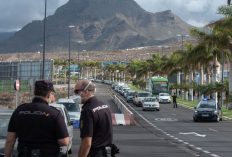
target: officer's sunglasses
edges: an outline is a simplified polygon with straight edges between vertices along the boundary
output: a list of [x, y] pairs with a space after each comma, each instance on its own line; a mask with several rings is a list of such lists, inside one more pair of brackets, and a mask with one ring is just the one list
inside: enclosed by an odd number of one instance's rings
[[[73, 91], [75, 92], [73, 93], [77, 94], [81, 91], [85, 90], [84, 89], [77, 89]], [[86, 90], [91, 91], [93, 90], [90, 90], [86, 89]]]

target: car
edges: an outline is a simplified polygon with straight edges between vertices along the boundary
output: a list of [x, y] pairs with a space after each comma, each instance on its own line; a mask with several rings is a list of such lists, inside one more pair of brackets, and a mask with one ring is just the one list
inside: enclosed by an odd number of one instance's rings
[[[0, 110], [0, 157], [4, 157], [5, 156], [4, 151], [5, 145], [8, 129], [9, 122], [12, 115], [13, 114], [14, 110]], [[16, 144], [15, 142], [13, 153], [12, 156], [14, 157], [18, 156], [17, 145], [18, 145], [16, 140]]]
[[93, 77], [89, 77], [88, 80], [93, 81], [94, 81]]
[[138, 92], [135, 94], [134, 103], [136, 106], [142, 106], [142, 99], [143, 101], [146, 97], [150, 97], [152, 95], [148, 92]]
[[203, 99], [199, 102], [197, 107], [195, 107], [195, 109], [193, 117], [193, 121], [196, 122], [206, 120], [220, 122], [218, 121], [222, 121], [222, 116], [223, 118], [222, 111], [221, 107], [217, 104], [216, 103], [215, 99], [207, 99], [205, 98]]
[[129, 91], [133, 91], [130, 89], [128, 90], [126, 90], [123, 94], [124, 98], [126, 98]]
[[59, 100], [58, 98], [57, 104], [61, 104], [65, 106], [67, 110], [71, 120], [72, 121], [76, 122], [75, 121], [80, 119], [81, 111], [81, 109], [80, 104], [76, 104], [73, 99], [64, 98], [60, 98]]
[[133, 96], [135, 92], [133, 91], [128, 91], [127, 98], [126, 96], [127, 102], [133, 101]]
[[143, 100], [142, 101], [142, 109], [143, 111], [148, 110], [155, 110], [159, 111], [160, 110], [160, 106], [157, 98], [155, 97], [147, 97]]
[[159, 93], [158, 97], [159, 103], [171, 103], [170, 96], [168, 93]]
[[125, 88], [129, 88], [128, 85], [122, 84], [124, 85], [119, 86], [119, 88], [118, 92], [122, 95], [123, 95], [123, 89]]
[[104, 83], [105, 81], [106, 80], [101, 80], [101, 83]]
[[60, 110], [64, 118], [65, 122], [68, 132], [70, 138], [69, 143], [69, 145], [67, 146], [60, 146], [60, 153], [62, 153], [62, 157], [66, 157], [69, 155], [67, 154], [72, 154], [72, 147], [73, 131], [73, 126], [74, 122], [70, 120], [70, 118], [67, 110], [65, 106], [61, 104], [49, 104], [49, 106], [53, 106], [54, 107], [58, 110]]
[[100, 80], [98, 79], [95, 80], [96, 83], [100, 83]]
[[116, 83], [113, 83], [111, 86], [113, 89], [116, 85]]
[[130, 87], [126, 87], [122, 89], [121, 94], [122, 95], [124, 96], [124, 92], [132, 89], [128, 88]]

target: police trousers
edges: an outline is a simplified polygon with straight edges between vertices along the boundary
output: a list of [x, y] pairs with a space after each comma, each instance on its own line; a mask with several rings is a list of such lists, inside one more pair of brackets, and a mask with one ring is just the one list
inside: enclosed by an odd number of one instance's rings
[[90, 149], [89, 153], [87, 157], [107, 157], [107, 153], [105, 148], [100, 148], [102, 149]]

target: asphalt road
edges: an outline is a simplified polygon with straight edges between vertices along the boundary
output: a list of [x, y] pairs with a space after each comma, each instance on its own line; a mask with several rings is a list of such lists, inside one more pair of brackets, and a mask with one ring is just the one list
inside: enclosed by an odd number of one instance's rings
[[[228, 157], [232, 156], [232, 136], [231, 132], [232, 124], [230, 121], [212, 122], [201, 122], [193, 123], [192, 116], [194, 111], [183, 107], [173, 108], [172, 104], [160, 104], [160, 111], [142, 111], [142, 107], [137, 107], [131, 103], [125, 103], [134, 114], [137, 126], [113, 126], [114, 138], [113, 142], [120, 148], [120, 154], [115, 155], [118, 157], [168, 157], [179, 157], [198, 156], [205, 157], [210, 156], [219, 157]], [[112, 98], [107, 89], [106, 85], [96, 83], [97, 92], [96, 93], [97, 98], [109, 105], [112, 113], [118, 113], [120, 112], [115, 105]], [[73, 148], [72, 146], [73, 153], [71, 157], [77, 156], [81, 140], [79, 136], [80, 134], [79, 130], [75, 128], [74, 133]], [[190, 133], [195, 132], [192, 134], [184, 135], [179, 133]], [[205, 135], [205, 137], [200, 137]]]

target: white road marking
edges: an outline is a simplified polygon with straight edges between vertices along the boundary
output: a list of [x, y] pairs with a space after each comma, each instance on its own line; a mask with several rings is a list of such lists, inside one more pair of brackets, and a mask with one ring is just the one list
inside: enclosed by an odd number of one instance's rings
[[182, 132], [178, 134], [188, 135], [192, 134], [196, 136], [203, 137], [207, 136], [206, 135], [202, 135], [194, 132], [184, 133], [183, 134]]
[[179, 142], [183, 142], [183, 140], [178, 140]]
[[183, 143], [187, 145], [190, 143], [184, 142]]
[[[122, 101], [124, 101], [127, 105], [128, 106], [135, 112], [143, 119], [146, 121], [152, 126], [158, 130], [160, 130], [162, 133], [163, 131], [149, 121], [140, 114], [133, 108], [127, 103], [122, 99]], [[210, 156], [219, 157], [218, 155], [212, 154], [210, 154], [212, 155]], [[174, 136], [169, 136], [172, 137], [177, 140], [178, 140], [178, 138], [174, 138]], [[209, 153], [211, 152], [205, 151], [204, 151], [202, 152]], [[188, 146], [195, 147], [194, 145], [190, 145]], [[184, 142], [185, 144], [189, 144], [190, 143]], [[112, 95], [111, 97], [113, 98]]]
[[172, 115], [176, 116], [173, 112]]
[[219, 131], [209, 128], [207, 129], [217, 132]]
[[196, 149], [201, 150], [202, 150], [202, 148], [196, 147]]
[[211, 152], [205, 151], [202, 152], [206, 153], [210, 153]]

